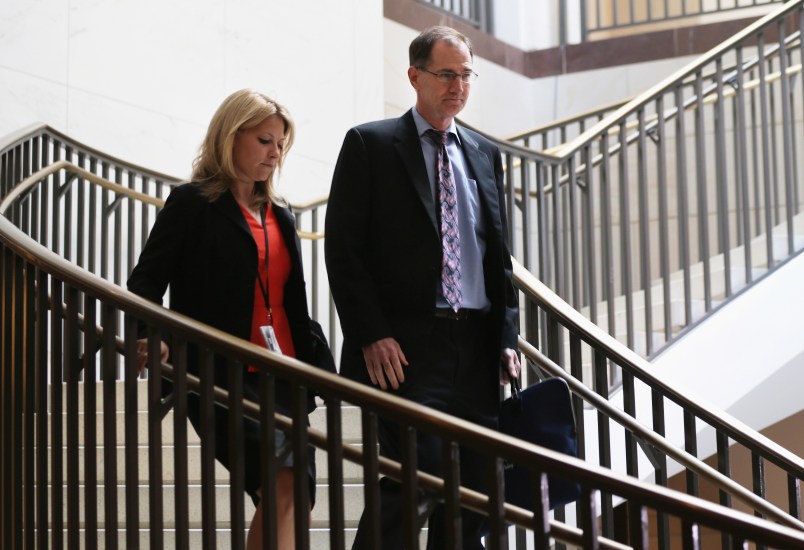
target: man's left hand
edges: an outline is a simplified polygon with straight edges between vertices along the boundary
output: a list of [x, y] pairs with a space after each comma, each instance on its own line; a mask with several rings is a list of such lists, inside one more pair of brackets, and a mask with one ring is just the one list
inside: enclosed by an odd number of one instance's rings
[[518, 356], [515, 350], [506, 347], [502, 352], [500, 360], [500, 385], [506, 385], [510, 383], [512, 378], [519, 378], [521, 368]]

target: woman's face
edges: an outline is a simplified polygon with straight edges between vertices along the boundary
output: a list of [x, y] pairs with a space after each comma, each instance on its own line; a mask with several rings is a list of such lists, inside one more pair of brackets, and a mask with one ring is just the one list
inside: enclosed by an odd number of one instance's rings
[[279, 115], [271, 115], [253, 128], [239, 130], [235, 137], [233, 147], [233, 161], [239, 182], [251, 184], [255, 182], [267, 180], [277, 166], [285, 145], [285, 122]]

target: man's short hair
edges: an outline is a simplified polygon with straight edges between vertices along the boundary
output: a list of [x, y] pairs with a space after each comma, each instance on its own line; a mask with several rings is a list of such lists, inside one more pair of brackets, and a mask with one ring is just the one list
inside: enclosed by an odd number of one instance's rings
[[411, 43], [409, 47], [409, 58], [410, 66], [415, 67], [426, 67], [429, 62], [432, 50], [436, 42], [440, 40], [444, 40], [454, 44], [464, 43], [467, 47], [473, 59], [472, 45], [468, 37], [452, 28], [445, 26], [433, 26], [421, 32]]

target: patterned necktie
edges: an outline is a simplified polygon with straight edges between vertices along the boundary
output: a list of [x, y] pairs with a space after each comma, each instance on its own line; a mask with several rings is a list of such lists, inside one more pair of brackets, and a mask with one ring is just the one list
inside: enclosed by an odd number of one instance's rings
[[457, 198], [456, 187], [451, 165], [446, 148], [447, 133], [429, 129], [426, 134], [436, 143], [437, 153], [437, 175], [439, 191], [440, 215], [440, 225], [442, 244], [442, 293], [449, 306], [456, 312], [460, 307], [462, 299], [460, 251]]

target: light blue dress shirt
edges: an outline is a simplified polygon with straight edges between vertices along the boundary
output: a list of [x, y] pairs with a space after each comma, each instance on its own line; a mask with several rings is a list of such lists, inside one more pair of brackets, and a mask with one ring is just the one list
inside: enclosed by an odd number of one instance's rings
[[[473, 309], [487, 311], [490, 307], [490, 302], [486, 294], [483, 266], [483, 259], [486, 248], [486, 230], [479, 199], [479, 194], [476, 181], [470, 177], [458, 134], [453, 120], [448, 128], [447, 149], [456, 185], [458, 212], [461, 263], [462, 309]], [[431, 138], [425, 135], [426, 131], [433, 128], [418, 112], [414, 106], [412, 112], [421, 144], [432, 193], [436, 200], [436, 208], [439, 208], [436, 177], [437, 149]], [[436, 307], [445, 308], [449, 307], [441, 292], [440, 280], [436, 289]]]

